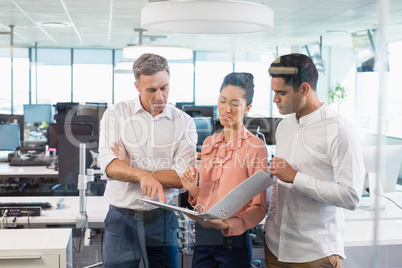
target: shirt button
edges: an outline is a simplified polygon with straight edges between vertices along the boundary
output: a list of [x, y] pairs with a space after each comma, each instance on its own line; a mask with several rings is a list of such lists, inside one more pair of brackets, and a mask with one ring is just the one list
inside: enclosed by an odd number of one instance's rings
[[229, 239], [227, 240], [228, 244], [231, 244], [233, 242], [231, 241], [233, 240]]
[[230, 246], [228, 246], [228, 251], [232, 251], [232, 247]]

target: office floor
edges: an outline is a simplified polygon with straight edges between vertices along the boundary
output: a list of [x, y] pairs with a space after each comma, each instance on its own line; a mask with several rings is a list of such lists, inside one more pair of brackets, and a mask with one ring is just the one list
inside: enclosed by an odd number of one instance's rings
[[[73, 248], [73, 268], [81, 268], [93, 265], [102, 262], [102, 253], [103, 247], [100, 245], [105, 242], [102, 236], [103, 229], [95, 229], [91, 230], [90, 234], [88, 233], [81, 239], [81, 230], [73, 229], [73, 245], [77, 248], [77, 251], [81, 241], [81, 246], [79, 254]], [[192, 253], [181, 255], [181, 267], [186, 268], [192, 267], [191, 266]], [[262, 236], [261, 230], [257, 229], [253, 229], [252, 233], [256, 235], [256, 240], [253, 240], [254, 247], [261, 247], [262, 245], [261, 234]], [[253, 268], [264, 268], [265, 266], [263, 260], [253, 260]], [[90, 237], [85, 245], [84, 237]], [[104, 265], [99, 265], [95, 268], [102, 267]]]
[[[103, 247], [101, 250], [102, 238], [102, 230], [94, 229], [96, 230], [91, 230], [91, 233], [86, 235], [81, 239], [81, 234], [80, 230], [73, 230], [73, 244], [76, 249], [79, 250], [80, 240], [81, 240], [81, 246], [78, 254], [73, 248], [73, 268], [80, 268], [92, 265], [98, 263], [102, 262], [102, 256], [101, 251], [102, 253]], [[90, 237], [89, 242], [87, 238], [87, 240], [89, 243], [85, 245], [84, 237]], [[104, 266], [100, 265], [99, 268]]]

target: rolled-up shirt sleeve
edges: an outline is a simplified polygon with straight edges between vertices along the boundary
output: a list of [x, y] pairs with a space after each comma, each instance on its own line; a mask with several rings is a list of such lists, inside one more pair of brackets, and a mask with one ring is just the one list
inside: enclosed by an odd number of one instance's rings
[[183, 116], [183, 117], [180, 121], [183, 127], [184, 132], [180, 140], [177, 145], [177, 149], [174, 155], [171, 169], [176, 171], [179, 176], [192, 165], [195, 165], [195, 148], [197, 141], [197, 136], [196, 127], [194, 121], [191, 117], [187, 116]]
[[111, 149], [113, 142], [118, 141], [120, 137], [118, 130], [117, 118], [113, 111], [113, 107], [109, 107], [105, 112], [101, 120], [101, 127], [99, 141], [99, 162], [100, 168], [103, 174], [102, 179], [110, 179], [106, 174], [106, 168], [113, 160], [117, 158], [113, 153]]
[[360, 140], [357, 133], [351, 128], [344, 127], [339, 129], [340, 134], [332, 141], [329, 152], [332, 166], [333, 166], [334, 181], [327, 181], [321, 178], [316, 177], [298, 172], [293, 183], [294, 189], [302, 192], [306, 195], [320, 202], [347, 209], [352, 210], [356, 209], [362, 194], [364, 179], [364, 165]]

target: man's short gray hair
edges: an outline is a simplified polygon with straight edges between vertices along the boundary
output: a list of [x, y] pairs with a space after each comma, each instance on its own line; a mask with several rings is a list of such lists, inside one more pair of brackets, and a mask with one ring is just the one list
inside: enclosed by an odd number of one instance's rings
[[136, 60], [135, 61], [133, 65], [133, 70], [132, 68], [135, 78], [135, 80], [138, 82], [141, 75], [153, 75], [156, 73], [160, 71], [166, 70], [169, 75], [170, 75], [170, 70], [166, 58], [162, 57], [162, 56], [150, 53], [144, 53]]

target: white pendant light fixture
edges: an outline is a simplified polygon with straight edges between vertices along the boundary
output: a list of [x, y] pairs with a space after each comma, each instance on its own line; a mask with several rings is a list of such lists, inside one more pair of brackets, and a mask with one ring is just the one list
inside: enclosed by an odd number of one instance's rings
[[[123, 57], [130, 59], [135, 59], [139, 58], [142, 54], [147, 53], [151, 53], [160, 55], [164, 57], [168, 60], [177, 60], [192, 59], [193, 55], [193, 49], [182, 47], [166, 46], [142, 45], [143, 33], [144, 29], [136, 28], [135, 27], [134, 31], [139, 32], [139, 45], [129, 45], [123, 48]], [[160, 37], [159, 35], [155, 37]]]
[[193, 56], [193, 50], [189, 48], [180, 47], [164, 46], [157, 46], [139, 45], [134, 46], [128, 46], [123, 49], [123, 57], [132, 59], [136, 59], [140, 56], [145, 53], [150, 53], [157, 54], [164, 57], [168, 60], [178, 60], [191, 59]]
[[242, 1], [222, 0], [174, 0], [170, 1], [154, 2], [148, 4], [141, 9], [141, 27], [148, 30], [163, 32], [183, 33], [204, 34], [224, 34], [247, 33], [271, 30], [273, 27], [273, 11], [270, 7], [266, 5]]

